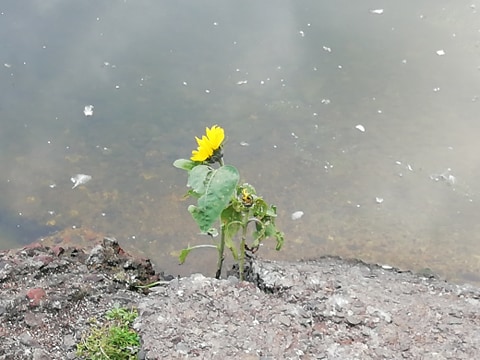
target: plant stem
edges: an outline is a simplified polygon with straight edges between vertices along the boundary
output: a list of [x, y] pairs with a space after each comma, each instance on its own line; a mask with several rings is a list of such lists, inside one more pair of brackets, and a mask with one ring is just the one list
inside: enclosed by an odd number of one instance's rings
[[247, 214], [244, 214], [244, 218], [242, 226], [242, 235], [240, 244], [240, 248], [239, 269], [239, 277], [240, 281], [243, 281], [244, 277], [244, 273], [245, 253], [245, 248], [247, 232], [248, 221], [248, 217]]
[[217, 266], [216, 279], [220, 279], [223, 265], [224, 258], [225, 238], [225, 228], [223, 224], [221, 227], [221, 240], [218, 249], [218, 255]]

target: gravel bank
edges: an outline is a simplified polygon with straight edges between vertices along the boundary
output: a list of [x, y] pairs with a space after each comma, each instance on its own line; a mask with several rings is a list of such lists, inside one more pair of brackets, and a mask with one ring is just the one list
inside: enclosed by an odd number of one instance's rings
[[[298, 263], [253, 261], [248, 272], [249, 282], [240, 282], [234, 277], [224, 280], [218, 280], [197, 274], [179, 279], [156, 274], [148, 260], [130, 257], [112, 238], [105, 241], [91, 250], [59, 247], [49, 248], [36, 243], [26, 248], [0, 252], [0, 359], [76, 359], [75, 345], [89, 328], [88, 320], [102, 315], [114, 305], [138, 307], [140, 315], [135, 324], [143, 343], [139, 359], [361, 359], [475, 359], [480, 352], [480, 289], [450, 284], [433, 277], [426, 277], [356, 261], [327, 257], [315, 261]], [[153, 288], [148, 294], [135, 291], [136, 287], [161, 279], [164, 285]]]

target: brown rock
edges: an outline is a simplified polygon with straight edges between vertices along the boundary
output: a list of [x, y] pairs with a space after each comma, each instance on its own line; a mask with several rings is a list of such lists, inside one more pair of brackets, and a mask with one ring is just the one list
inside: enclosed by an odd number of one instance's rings
[[29, 300], [29, 305], [33, 307], [35, 307], [40, 305], [42, 300], [44, 300], [46, 296], [46, 293], [44, 289], [40, 288], [33, 288], [29, 290], [28, 290], [26, 295]]

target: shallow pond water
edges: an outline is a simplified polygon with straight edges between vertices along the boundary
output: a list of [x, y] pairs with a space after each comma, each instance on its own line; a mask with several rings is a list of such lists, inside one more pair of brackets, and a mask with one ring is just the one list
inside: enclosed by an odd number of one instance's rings
[[[22, 245], [33, 228], [40, 238], [53, 231], [74, 229], [116, 237], [126, 248], [152, 258], [158, 267], [171, 273], [214, 272], [215, 252], [202, 251], [180, 268], [174, 255], [187, 244], [198, 244], [210, 240], [200, 236], [186, 209], [189, 202], [184, 200], [186, 175], [171, 165], [175, 159], [189, 156], [204, 128], [217, 123], [226, 129], [225, 161], [239, 168], [242, 179], [255, 185], [259, 193], [279, 208], [278, 226], [287, 234], [283, 252], [274, 252], [274, 242], [266, 242], [259, 256], [291, 260], [333, 254], [417, 270], [428, 268], [455, 282], [480, 282], [479, 166], [480, 18], [474, 1], [410, 1], [399, 3], [340, 1], [231, 2], [215, 1], [181, 3], [112, 1], [66, 3], [55, 1], [4, 1], [0, 6], [1, 51], [0, 56], [0, 160], [3, 166], [0, 176], [1, 207], [0, 248]], [[73, 189], [70, 179], [78, 174], [90, 175], [92, 180]], [[292, 221], [292, 213], [303, 211], [301, 218]]]

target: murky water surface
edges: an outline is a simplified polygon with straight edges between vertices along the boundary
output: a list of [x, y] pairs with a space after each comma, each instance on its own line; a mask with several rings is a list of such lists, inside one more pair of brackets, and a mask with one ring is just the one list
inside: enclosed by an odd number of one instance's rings
[[[477, 1], [317, 1], [201, 1], [168, 2], [152, 1], [3, 1], [0, 5], [0, 161], [3, 167], [0, 176], [0, 248], [18, 246], [53, 232], [69, 242], [105, 234], [117, 237], [126, 248], [152, 258], [159, 268], [171, 273], [214, 272], [215, 252], [202, 251], [179, 268], [174, 253], [187, 244], [209, 242], [199, 234], [182, 198], [185, 191], [186, 175], [171, 165], [175, 159], [188, 156], [205, 127], [218, 123], [227, 130], [225, 161], [238, 167], [243, 179], [255, 185], [259, 193], [279, 207], [278, 224], [286, 234], [285, 248], [277, 254], [272, 240], [259, 251], [262, 257], [292, 260], [334, 254], [416, 270], [429, 268], [454, 281], [480, 283], [480, 145], [480, 18]], [[93, 179], [72, 189], [70, 178], [78, 174], [90, 175]], [[305, 214], [295, 221], [290, 216], [299, 210]]]

